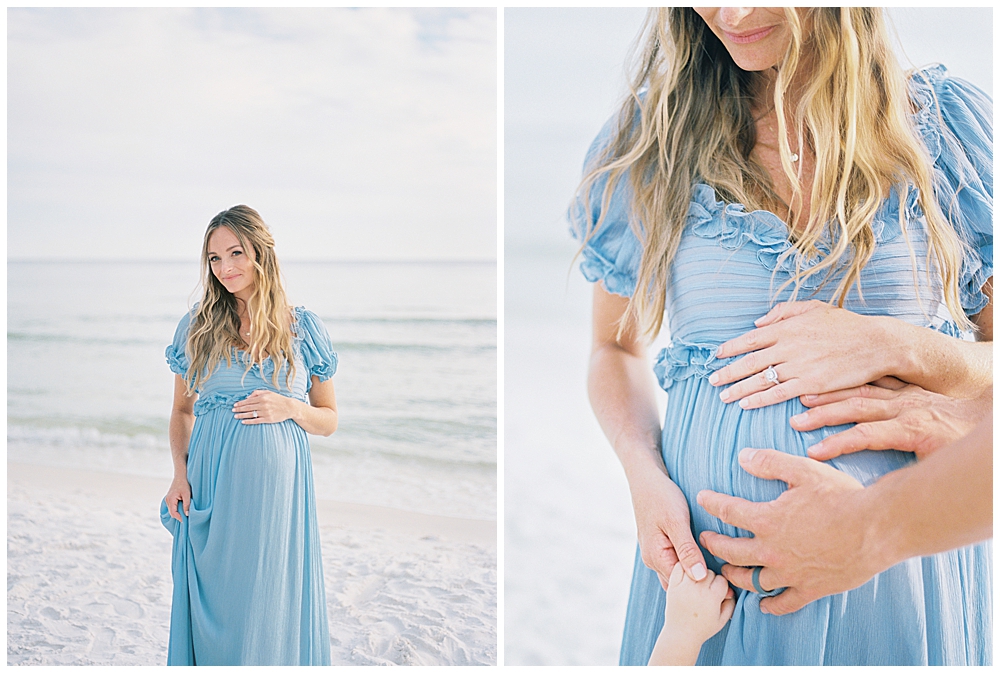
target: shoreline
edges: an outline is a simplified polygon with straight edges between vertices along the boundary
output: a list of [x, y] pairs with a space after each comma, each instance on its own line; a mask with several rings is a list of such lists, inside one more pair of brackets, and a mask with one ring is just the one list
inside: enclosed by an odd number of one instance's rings
[[[316, 499], [317, 515], [321, 526], [352, 526], [420, 536], [435, 536], [458, 542], [496, 547], [497, 537], [497, 522], [490, 520], [440, 516], [381, 506], [330, 500]], [[7, 460], [7, 490], [14, 486], [93, 496], [139, 498], [150, 503], [158, 518], [159, 504], [170, 484], [170, 480], [122, 473], [47, 466]]]

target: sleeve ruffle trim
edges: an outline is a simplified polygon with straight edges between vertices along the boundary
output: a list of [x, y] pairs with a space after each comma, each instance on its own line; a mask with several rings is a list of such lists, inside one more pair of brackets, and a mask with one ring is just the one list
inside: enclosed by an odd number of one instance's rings
[[304, 363], [308, 369], [310, 376], [307, 385], [307, 392], [312, 386], [312, 376], [318, 377], [320, 381], [329, 380], [336, 372], [339, 360], [337, 354], [333, 350], [327, 330], [318, 317], [312, 312], [302, 307], [295, 308], [297, 322], [295, 339], [301, 351]]
[[189, 364], [188, 359], [184, 351], [175, 347], [172, 343], [166, 347], [165, 354], [167, 364], [172, 372], [183, 377], [187, 375], [188, 366]]
[[635, 276], [619, 269], [610, 261], [603, 256], [589, 243], [582, 251], [583, 259], [580, 264], [581, 271], [585, 278], [590, 282], [602, 281], [606, 290], [611, 293], [628, 298], [634, 293], [636, 284]]
[[949, 77], [945, 68], [938, 64], [916, 72], [911, 81], [911, 98], [917, 108], [915, 115], [916, 125], [934, 163], [934, 183], [937, 199], [945, 216], [952, 220], [959, 235], [970, 248], [964, 256], [959, 282], [962, 306], [968, 315], [974, 315], [986, 307], [990, 299], [981, 289], [993, 274], [992, 207], [992, 102], [981, 92], [962, 80]]

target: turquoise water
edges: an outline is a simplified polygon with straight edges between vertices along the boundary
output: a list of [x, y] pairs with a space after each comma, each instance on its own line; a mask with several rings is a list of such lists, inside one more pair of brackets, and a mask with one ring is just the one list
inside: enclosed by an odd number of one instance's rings
[[[390, 263], [290, 262], [282, 265], [291, 302], [311, 308], [324, 320], [341, 361], [334, 379], [341, 422], [333, 437], [311, 438], [319, 497], [476, 518], [496, 518], [497, 363], [496, 267], [494, 263]], [[8, 267], [8, 450], [13, 460], [169, 477], [172, 473], [166, 433], [174, 382], [162, 356], [180, 317], [197, 298], [197, 264], [165, 262], [9, 262]]]

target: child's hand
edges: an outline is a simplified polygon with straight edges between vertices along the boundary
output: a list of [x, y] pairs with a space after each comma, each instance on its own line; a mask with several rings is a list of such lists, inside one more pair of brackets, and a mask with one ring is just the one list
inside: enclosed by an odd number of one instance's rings
[[726, 579], [708, 570], [705, 578], [696, 582], [689, 577], [678, 562], [674, 567], [670, 576], [667, 593], [664, 625], [656, 642], [648, 663], [652, 665], [695, 665], [702, 646], [708, 639], [720, 631], [733, 614], [735, 607], [735, 598]]
[[733, 614], [735, 606], [735, 599], [725, 578], [714, 574], [710, 569], [705, 578], [697, 582], [689, 578], [677, 564], [672, 571], [669, 581], [665, 614], [664, 632], [670, 632], [699, 643], [703, 643], [720, 631]]

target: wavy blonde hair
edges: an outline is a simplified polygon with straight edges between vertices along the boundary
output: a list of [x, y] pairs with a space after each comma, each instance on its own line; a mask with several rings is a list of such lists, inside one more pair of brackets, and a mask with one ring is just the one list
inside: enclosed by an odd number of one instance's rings
[[[962, 329], [973, 328], [961, 307], [958, 280], [965, 247], [938, 206], [933, 185], [931, 159], [913, 124], [906, 77], [894, 57], [880, 8], [785, 8], [792, 40], [778, 67], [773, 96], [782, 169], [794, 189], [788, 205], [779, 198], [768, 173], [753, 157], [756, 138], [754, 106], [766, 94], [763, 75], [740, 69], [702, 18], [690, 8], [650, 9], [639, 40], [631, 93], [620, 109], [616, 132], [580, 185], [586, 202], [597, 179], [607, 174], [600, 219], [585, 231], [584, 244], [600, 227], [616, 185], [628, 172], [633, 193], [631, 225], [643, 248], [637, 283], [618, 334], [633, 323], [644, 337], [656, 336], [662, 325], [668, 272], [681, 238], [695, 181], [710, 184], [724, 201], [777, 212], [786, 207], [795, 225], [788, 255], [796, 254], [796, 272], [775, 294], [792, 285], [794, 300], [804, 278], [823, 272], [823, 286], [839, 270], [844, 271], [833, 298], [841, 308], [853, 286], [860, 296], [860, 274], [875, 250], [872, 220], [892, 189], [900, 189], [900, 223], [906, 236], [905, 204], [907, 184], [918, 187], [928, 235], [927, 272], [938, 272], [948, 310]], [[801, 155], [803, 142], [816, 154], [816, 168], [806, 221], [795, 222], [804, 197], [801, 181], [790, 158], [793, 151]], [[789, 148], [787, 114], [801, 146]], [[786, 102], [794, 81], [798, 104], [788, 111]], [[918, 299], [917, 265], [911, 248]], [[803, 269], [802, 258], [819, 260]]]
[[[209, 224], [204, 236], [201, 265], [204, 294], [191, 322], [186, 348], [190, 364], [186, 381], [188, 394], [194, 392], [207, 380], [223, 359], [231, 367], [234, 349], [247, 345], [246, 374], [254, 364], [260, 365], [269, 356], [274, 363], [272, 384], [278, 389], [279, 372], [285, 367], [285, 386], [289, 387], [295, 371], [290, 324], [291, 308], [286, 297], [270, 231], [257, 211], [245, 205], [237, 205], [216, 215]], [[247, 305], [251, 326], [251, 337], [248, 344], [239, 334], [240, 320], [236, 299], [213, 274], [209, 260], [209, 239], [219, 227], [226, 227], [237, 237], [245, 253], [252, 259], [254, 271], [254, 288]]]

